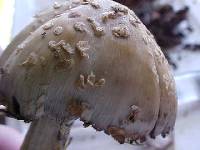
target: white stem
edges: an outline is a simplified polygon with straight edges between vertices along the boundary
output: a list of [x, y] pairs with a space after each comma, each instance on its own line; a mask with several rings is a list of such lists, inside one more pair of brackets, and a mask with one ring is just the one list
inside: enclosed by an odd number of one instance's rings
[[29, 130], [26, 136], [23, 144], [21, 148], [21, 150], [62, 150], [66, 149], [68, 137], [70, 130], [70, 126], [71, 125], [67, 126], [63, 123], [61, 124], [47, 117], [43, 117], [39, 119], [32, 122]]

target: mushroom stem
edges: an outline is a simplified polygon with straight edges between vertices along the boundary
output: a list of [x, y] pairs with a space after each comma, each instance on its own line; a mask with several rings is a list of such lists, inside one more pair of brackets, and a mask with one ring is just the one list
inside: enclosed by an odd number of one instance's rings
[[66, 149], [67, 145], [68, 145], [67, 142], [70, 131], [70, 128], [72, 123], [73, 122], [69, 121], [62, 123], [60, 123], [48, 117], [43, 117], [41, 118], [32, 122], [24, 141], [23, 146], [22, 144], [21, 150], [62, 150]]

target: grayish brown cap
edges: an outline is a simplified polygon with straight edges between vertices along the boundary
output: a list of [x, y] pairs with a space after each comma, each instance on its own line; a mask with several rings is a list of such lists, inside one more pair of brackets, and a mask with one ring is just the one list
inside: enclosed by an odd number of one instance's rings
[[[146, 136], [152, 135], [152, 137], [162, 134], [163, 136], [172, 130], [175, 122], [176, 114], [176, 98], [174, 82], [167, 62], [152, 36], [146, 28], [138, 19], [133, 12], [126, 7], [110, 0], [85, 1], [76, 2], [77, 6], [63, 11], [62, 15], [56, 17], [51, 15], [52, 9], [44, 15], [45, 23], [38, 25], [31, 35], [26, 34], [30, 27], [28, 27], [20, 34], [21, 38], [15, 38], [14, 43], [10, 45], [1, 59], [1, 67], [5, 70], [5, 74], [1, 74], [0, 87], [1, 94], [4, 95], [8, 102], [8, 110], [13, 113], [17, 113], [28, 121], [37, 119], [43, 116], [47, 116], [56, 120], [61, 121], [70, 118], [73, 120], [79, 118], [84, 121], [86, 126], [91, 124], [94, 128], [112, 135], [115, 139], [121, 143], [133, 141], [144, 141]], [[20, 43], [23, 47], [21, 51], [17, 51], [16, 45]], [[19, 105], [16, 110], [13, 104]]]

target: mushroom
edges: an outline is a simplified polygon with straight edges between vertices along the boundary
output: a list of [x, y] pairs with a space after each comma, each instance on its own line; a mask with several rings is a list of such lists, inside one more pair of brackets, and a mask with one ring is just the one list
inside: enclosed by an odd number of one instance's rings
[[[145, 138], [149, 136], [153, 138], [161, 134], [164, 136], [173, 130], [176, 116], [176, 110], [177, 104], [174, 80], [169, 67], [168, 63], [156, 42], [151, 34], [131, 10], [124, 6], [110, 0], [84, 0], [80, 1], [72, 1], [68, 2], [64, 5], [57, 5], [39, 16], [45, 20], [37, 24], [35, 29], [31, 28], [37, 21], [37, 19], [23, 30], [11, 43], [2, 55], [0, 62], [1, 69], [0, 84], [0, 88], [1, 100], [6, 107], [5, 113], [8, 115], [26, 122], [32, 122], [30, 128], [21, 149], [27, 150], [60, 149], [65, 149], [68, 135], [73, 121], [79, 118], [83, 121], [85, 127], [90, 125], [99, 131], [103, 131], [107, 134], [112, 136], [115, 140], [122, 144], [126, 142], [144, 142]], [[66, 6], [61, 12], [59, 16], [52, 15], [55, 10], [62, 8], [62, 6]]]

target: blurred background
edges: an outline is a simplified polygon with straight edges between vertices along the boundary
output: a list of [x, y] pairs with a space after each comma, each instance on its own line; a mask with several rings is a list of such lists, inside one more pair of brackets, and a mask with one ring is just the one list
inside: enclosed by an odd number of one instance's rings
[[[126, 5], [133, 10], [147, 27], [154, 35], [158, 43], [161, 47], [172, 68], [176, 82], [179, 107], [177, 121], [174, 133], [165, 139], [159, 137], [154, 141], [149, 139], [144, 146], [139, 146], [127, 144], [121, 145], [119, 144], [110, 137], [101, 132], [97, 132], [90, 127], [86, 129], [82, 127], [82, 122], [76, 121], [71, 132], [70, 138], [71, 143], [68, 149], [71, 150], [123, 150], [189, 150], [200, 150], [200, 141], [199, 143], [200, 135], [200, 16], [199, 18], [200, 10], [200, 0], [115, 0]], [[14, 36], [18, 34], [28, 23], [30, 23], [36, 13], [41, 10], [52, 6], [55, 0], [0, 0], [0, 45], [4, 50]], [[0, 122], [18, 130], [23, 136], [25, 135], [29, 125], [22, 122], [7, 118], [5, 119], [1, 117]], [[57, 0], [57, 2], [62, 2], [67, 0]]]

